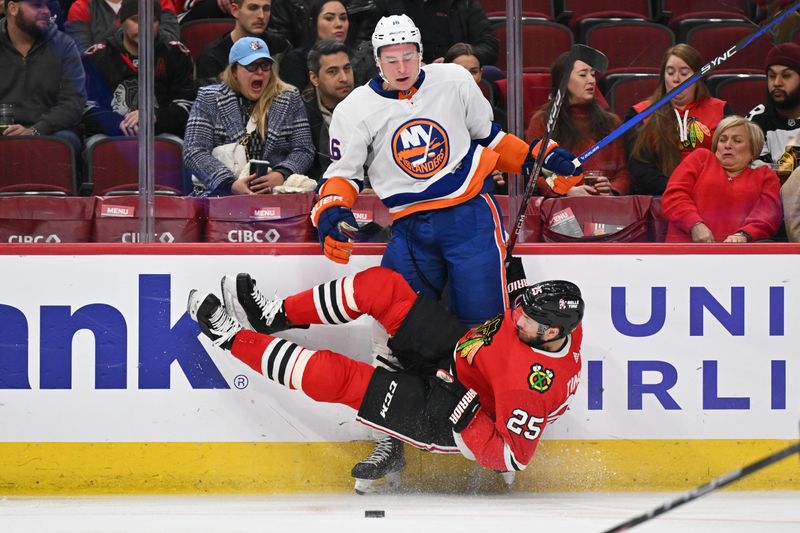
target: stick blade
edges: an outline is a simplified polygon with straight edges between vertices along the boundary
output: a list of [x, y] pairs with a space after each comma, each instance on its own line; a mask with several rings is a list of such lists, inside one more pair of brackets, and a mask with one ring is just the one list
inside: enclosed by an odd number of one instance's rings
[[594, 48], [581, 44], [576, 44], [571, 47], [570, 53], [574, 56], [575, 61], [582, 61], [598, 72], [605, 72], [608, 68], [608, 59], [605, 54]]

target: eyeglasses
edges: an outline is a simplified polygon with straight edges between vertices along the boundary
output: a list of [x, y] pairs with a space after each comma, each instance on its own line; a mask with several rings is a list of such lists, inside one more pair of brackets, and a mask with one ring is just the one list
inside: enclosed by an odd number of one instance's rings
[[262, 61], [260, 62], [256, 62], [246, 65], [241, 65], [249, 72], [254, 73], [259, 69], [263, 72], [271, 72], [272, 63], [268, 61]]

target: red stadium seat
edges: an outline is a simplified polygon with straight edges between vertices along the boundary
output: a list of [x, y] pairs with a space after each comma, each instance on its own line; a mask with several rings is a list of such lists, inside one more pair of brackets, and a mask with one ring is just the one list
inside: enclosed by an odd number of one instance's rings
[[569, 24], [576, 36], [581, 42], [588, 28], [607, 19], [628, 19], [651, 20], [652, 16], [650, 0], [616, 0], [612, 2], [605, 0], [564, 0], [564, 10], [561, 18], [569, 17]]
[[[154, 208], [155, 242], [167, 243], [176, 242], [202, 242], [202, 231], [205, 203], [204, 199], [191, 197], [156, 196]], [[97, 197], [94, 211], [95, 215], [92, 236], [93, 242], [120, 242], [125, 243], [138, 242], [140, 229], [139, 212], [139, 195]]]
[[[524, 72], [549, 72], [550, 68], [557, 57], [562, 53], [569, 50], [573, 43], [572, 33], [568, 27], [549, 21], [538, 19], [522, 19], [522, 67]], [[500, 51], [496, 67], [506, 71], [506, 28], [504, 24], [493, 27], [499, 42]]]
[[235, 19], [231, 18], [222, 18], [218, 19], [202, 19], [190, 21], [180, 27], [180, 33], [181, 41], [189, 50], [193, 59], [195, 62], [202, 53], [206, 46], [223, 35], [232, 31], [235, 25]]
[[659, 74], [651, 73], [631, 73], [614, 75], [604, 78], [604, 86], [607, 87], [604, 92], [607, 96], [611, 109], [615, 113], [621, 118], [625, 117], [629, 109], [635, 104], [645, 99], [653, 93], [658, 86]]
[[[92, 185], [94, 195], [122, 194], [137, 193], [139, 184], [138, 171], [138, 139], [126, 137], [107, 137], [91, 145], [87, 150], [87, 179]], [[176, 138], [160, 136], [155, 138], [155, 183], [157, 191], [168, 194], [182, 195], [190, 193], [190, 189], [182, 161], [182, 142]]]
[[657, 0], [656, 5], [658, 6], [656, 16], [659, 21], [664, 22], [674, 29], [678, 29], [678, 25], [683, 19], [696, 18], [708, 18], [748, 20], [750, 9], [751, 0]]
[[674, 43], [674, 36], [671, 30], [664, 26], [650, 22], [633, 20], [625, 20], [618, 22], [599, 24], [588, 29], [584, 43], [606, 54], [609, 61], [609, 67], [606, 74], [622, 72], [658, 72], [663, 55]]
[[89, 242], [92, 228], [94, 198], [90, 197], [7, 196], [0, 198], [0, 242], [9, 243], [62, 243]]
[[[555, 18], [554, 0], [522, 0], [521, 5], [521, 11], [524, 16], [545, 18], [551, 20]], [[506, 7], [506, 0], [481, 0], [479, 2], [488, 16], [505, 16], [507, 12]]]
[[[531, 117], [536, 110], [547, 101], [551, 90], [551, 77], [549, 73], [523, 73], [522, 95], [523, 107], [523, 128], [527, 128], [529, 122]], [[503, 108], [507, 100], [508, 91], [506, 78], [496, 82], [501, 94]]]
[[707, 81], [716, 97], [726, 101], [738, 115], [745, 116], [757, 105], [767, 100], [767, 86], [766, 75], [760, 74], [735, 74], [727, 75], [723, 74], [709, 77]]
[[48, 136], [0, 136], [0, 194], [11, 193], [29, 193], [69, 195], [76, 195], [76, 174], [74, 153], [72, 148], [65, 140]]
[[[723, 54], [732, 46], [737, 43], [744, 37], [754, 32], [754, 25], [742, 22], [723, 23], [715, 22], [697, 26], [688, 31], [686, 43], [699, 50], [706, 63]], [[764, 73], [763, 62], [772, 47], [771, 35], [767, 32], [715, 68], [712, 72], [716, 74], [727, 73]]]
[[309, 216], [315, 197], [315, 193], [285, 194], [234, 196], [208, 199], [208, 218], [205, 229], [205, 242], [224, 242], [245, 243], [264, 242], [268, 243], [285, 242], [312, 242], [316, 240]]

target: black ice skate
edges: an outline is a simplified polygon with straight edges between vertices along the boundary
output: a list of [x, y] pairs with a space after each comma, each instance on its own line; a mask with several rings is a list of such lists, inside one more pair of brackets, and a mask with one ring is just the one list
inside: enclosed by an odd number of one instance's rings
[[190, 318], [198, 322], [204, 334], [212, 340], [214, 345], [230, 351], [235, 336], [244, 327], [230, 316], [229, 316], [219, 299], [214, 294], [206, 293], [196, 290], [191, 290], [189, 296], [187, 307]]
[[375, 448], [369, 456], [354, 466], [351, 473], [355, 479], [355, 492], [362, 495], [375, 491], [372, 484], [381, 479], [385, 480], [384, 488], [393, 489], [399, 486], [399, 474], [405, 466], [403, 443], [395, 438], [387, 437], [376, 442]]
[[269, 299], [256, 287], [256, 283], [247, 272], [236, 275], [224, 275], [221, 281], [221, 288], [226, 310], [246, 328], [265, 334], [271, 334], [295, 327], [300, 328], [307, 328], [307, 325], [293, 325], [288, 322], [283, 306], [283, 300], [278, 298]]

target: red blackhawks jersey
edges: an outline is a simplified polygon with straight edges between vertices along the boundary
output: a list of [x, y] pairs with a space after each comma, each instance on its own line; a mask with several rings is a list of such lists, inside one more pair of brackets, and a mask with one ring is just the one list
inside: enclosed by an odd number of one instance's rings
[[566, 411], [568, 403], [578, 387], [581, 364], [582, 325], [569, 335], [562, 349], [557, 352], [549, 352], [535, 349], [519, 340], [510, 310], [468, 333], [458, 342], [454, 355], [455, 372], [460, 382], [478, 392], [481, 408], [468, 427], [455, 437], [462, 454], [486, 467], [499, 471], [523, 470], [531, 460], [544, 428]]

